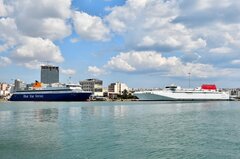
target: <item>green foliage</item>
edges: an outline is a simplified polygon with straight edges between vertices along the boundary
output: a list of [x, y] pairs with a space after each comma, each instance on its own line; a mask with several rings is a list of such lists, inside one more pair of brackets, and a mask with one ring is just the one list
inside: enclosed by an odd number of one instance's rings
[[122, 95], [118, 95], [118, 98], [123, 99], [138, 99], [129, 92], [125, 89], [122, 93]]

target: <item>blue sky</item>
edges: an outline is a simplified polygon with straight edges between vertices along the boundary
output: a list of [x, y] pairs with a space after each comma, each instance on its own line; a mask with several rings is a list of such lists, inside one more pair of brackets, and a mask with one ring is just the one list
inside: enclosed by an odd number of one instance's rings
[[51, 64], [60, 66], [61, 71], [60, 78], [61, 82], [67, 82], [70, 76], [73, 83], [88, 78], [98, 78], [103, 80], [105, 87], [112, 82], [125, 82], [129, 87], [140, 88], [161, 87], [174, 83], [188, 88], [188, 73], [191, 72], [191, 86], [196, 87], [204, 83], [214, 83], [221, 87], [239, 87], [240, 76], [239, 72], [240, 60], [240, 2], [228, 0], [116, 0], [57, 0], [53, 1], [45, 0], [32, 1], [28, 0], [0, 0], [0, 81], [10, 83], [14, 79], [18, 78], [28, 83], [40, 79], [40, 66], [47, 61]]

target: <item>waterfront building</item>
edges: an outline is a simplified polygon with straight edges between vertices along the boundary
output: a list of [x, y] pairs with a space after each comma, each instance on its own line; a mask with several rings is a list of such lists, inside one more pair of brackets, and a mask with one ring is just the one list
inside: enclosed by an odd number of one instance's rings
[[122, 95], [124, 90], [130, 91], [129, 90], [128, 86], [124, 83], [117, 82], [115, 83], [111, 83], [108, 87], [108, 93], [110, 98], [113, 98], [118, 95]]
[[229, 92], [231, 97], [234, 98], [238, 98], [239, 100], [240, 96], [240, 88], [235, 88], [233, 89], [228, 89]]
[[41, 82], [47, 84], [55, 83], [59, 83], [59, 67], [57, 66], [47, 65], [43, 65], [45, 66], [41, 66]]
[[0, 83], [0, 90], [4, 91], [8, 89], [8, 84], [4, 83]]
[[0, 97], [1, 97], [7, 96], [10, 92], [9, 93], [10, 89], [10, 86], [8, 84], [4, 83], [0, 83]]
[[240, 90], [238, 90], [237, 93], [237, 98], [240, 98]]
[[94, 96], [103, 96], [103, 81], [98, 79], [94, 79], [94, 78], [92, 79], [87, 79], [79, 82], [82, 87], [83, 90], [85, 91], [89, 91], [93, 92]]
[[108, 87], [104, 87], [103, 90], [103, 97], [108, 97]]
[[25, 90], [26, 86], [26, 84], [22, 81], [20, 79], [16, 79], [14, 83], [14, 91], [16, 91]]

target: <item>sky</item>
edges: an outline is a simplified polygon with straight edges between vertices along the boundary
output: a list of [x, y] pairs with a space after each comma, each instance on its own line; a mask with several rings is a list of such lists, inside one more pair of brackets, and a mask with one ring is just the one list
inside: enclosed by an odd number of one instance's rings
[[240, 88], [240, 82], [240, 1], [228, 0], [107, 0], [40, 0], [36, 1], [30, 0], [0, 0], [0, 82], [12, 83], [14, 79], [20, 79], [29, 84], [40, 79], [40, 66], [46, 64], [56, 65], [60, 67], [60, 81], [65, 83], [70, 81], [75, 83], [88, 78], [97, 78], [103, 80], [105, 87], [113, 82], [122, 82], [133, 88], [150, 88], [163, 87], [172, 83], [185, 87], [189, 87], [189, 77], [191, 87], [197, 87], [204, 83], [215, 84], [221, 88]]

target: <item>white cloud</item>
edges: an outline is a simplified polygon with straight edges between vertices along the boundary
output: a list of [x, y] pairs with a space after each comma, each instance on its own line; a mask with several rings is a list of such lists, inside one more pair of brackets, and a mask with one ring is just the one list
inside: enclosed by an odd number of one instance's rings
[[23, 0], [22, 0], [11, 2], [14, 7], [14, 13], [10, 16], [14, 18], [15, 18], [16, 23], [20, 32], [27, 36], [47, 38], [52, 40], [61, 39], [71, 34], [71, 28], [69, 24], [67, 23], [67, 19], [70, 18], [71, 12], [70, 5], [71, 7], [71, 0], [59, 0], [53, 1], [43, 0], [39, 0], [35, 2]]
[[72, 69], [61, 69], [61, 72], [64, 74], [68, 75], [72, 75], [76, 74], [76, 71]]
[[[141, 11], [144, 11], [144, 7], [146, 6], [147, 0], [127, 0], [124, 6], [117, 6], [112, 8], [108, 8], [109, 11], [111, 11], [111, 13], [105, 17], [106, 21], [108, 22], [111, 29], [115, 32], [121, 33], [122, 32], [126, 32], [130, 26], [130, 29], [135, 23], [137, 27], [137, 25], [135, 20], [140, 16]], [[145, 18], [143, 17], [142, 17], [143, 19]]]
[[0, 0], [0, 18], [2, 16], [6, 16], [7, 14], [7, 12], [5, 6], [3, 2], [3, 0]]
[[71, 41], [69, 42], [74, 43], [76, 43], [80, 40], [77, 38], [73, 38], [69, 40]]
[[[71, 26], [66, 22], [71, 15], [71, 0], [61, 1], [63, 0], [58, 0], [54, 2], [43, 0], [37, 1], [33, 3], [30, 1], [21, 0], [17, 1], [4, 1], [4, 5], [6, 9], [7, 13], [6, 17], [0, 17], [0, 52], [8, 53], [10, 58], [16, 63], [31, 69], [38, 68], [43, 61], [62, 62], [64, 59], [59, 48], [53, 42], [53, 40], [61, 39], [67, 36], [71, 33]], [[1, 0], [0, 2], [2, 8]]]
[[[202, 34], [208, 42], [207, 47], [205, 50], [200, 50], [196, 51], [202, 56], [201, 61], [204, 61], [216, 66], [224, 64], [225, 62], [225, 67], [229, 67], [226, 65], [227, 63], [231, 63], [231, 59], [237, 58], [239, 56], [240, 42], [240, 32], [239, 34], [240, 29], [240, 25], [238, 24], [213, 23], [215, 24], [211, 24], [204, 26], [198, 27], [192, 30], [197, 34]], [[224, 56], [227, 58], [223, 59], [223, 57]], [[215, 56], [218, 55], [220, 56]], [[220, 61], [222, 62], [217, 62]]]
[[71, 0], [57, 0], [53, 1], [45, 0], [39, 0], [33, 3], [32, 1], [26, 0], [20, 0], [16, 1], [14, 0], [10, 0], [10, 4], [15, 7], [14, 8], [15, 11], [14, 15], [17, 13], [21, 14], [18, 16], [27, 16], [27, 14], [29, 14], [28, 16], [34, 18], [39, 19], [51, 17], [54, 18], [67, 18], [71, 16]]
[[234, 47], [239, 47], [240, 41], [239, 27], [240, 9], [240, 1], [220, 0], [197, 0], [195, 1], [185, 0], [179, 2], [180, 8], [180, 14], [175, 18], [174, 22], [180, 23], [191, 29], [195, 35], [201, 36], [208, 41], [208, 46], [207, 44], [208, 49], [212, 49], [216, 48], [227, 47], [234, 50]]
[[186, 0], [182, 1], [178, 1], [179, 6], [181, 11], [179, 16], [180, 17], [176, 18], [185, 24], [198, 27], [204, 26], [207, 24], [206, 23], [211, 25], [215, 23], [215, 22], [219, 22], [228, 23], [237, 22], [239, 18], [239, 15], [238, 15], [240, 7], [240, 3], [239, 1], [221, 0], [197, 0], [193, 1], [189, 0]]
[[111, 13], [104, 18], [108, 23], [110, 27], [113, 31], [123, 35], [126, 40], [128, 46], [130, 46], [134, 49], [141, 49], [169, 51], [175, 50], [190, 51], [197, 49], [202, 48], [206, 46], [206, 42], [203, 38], [199, 36], [195, 36], [191, 29], [185, 27], [183, 24], [173, 23], [174, 18], [176, 18], [179, 14], [179, 10], [177, 1], [172, 1], [154, 0], [150, 1], [142, 0], [141, 1], [135, 0], [128, 0], [124, 6], [120, 6], [111, 8]]
[[120, 56], [112, 57], [113, 58], [109, 61], [108, 62], [106, 66], [107, 67], [110, 69], [114, 70], [121, 71], [131, 72], [136, 70], [136, 68], [135, 68], [128, 63], [128, 62], [123, 59], [121, 59], [121, 57], [123, 54], [118, 55]]
[[137, 9], [140, 8], [144, 7], [147, 3], [149, 0], [128, 0], [127, 3], [131, 6]]
[[31, 65], [31, 63], [36, 62], [40, 62], [40, 63], [45, 61], [56, 62], [56, 63], [63, 62], [64, 58], [63, 58], [59, 49], [53, 42], [47, 39], [37, 38], [32, 38], [26, 37], [21, 40], [23, 40], [22, 45], [15, 50], [12, 55], [12, 58], [18, 63], [24, 63], [25, 66], [29, 65], [30, 67]]
[[5, 66], [6, 66], [12, 63], [12, 62], [8, 57], [4, 57], [0, 56], [0, 67]]
[[34, 35], [37, 37], [42, 37], [52, 39], [52, 40], [61, 39], [71, 34], [71, 26], [67, 24], [65, 20], [57, 18], [47, 18], [42, 21], [42, 23], [41, 28], [37, 28], [36, 32], [34, 34], [33, 32], [31, 33], [34, 37]]
[[94, 75], [95, 76], [97, 76], [102, 75], [106, 73], [104, 69], [101, 69], [95, 66], [89, 66], [88, 68], [88, 72]]
[[10, 5], [4, 3], [4, 0], [0, 0], [0, 17], [6, 17], [7, 16], [13, 12], [13, 7]]
[[17, 64], [25, 67], [29, 69], [39, 69], [44, 63], [44, 61], [32, 60], [27, 62], [19, 61], [18, 60]]
[[226, 54], [231, 53], [232, 50], [230, 48], [224, 47], [220, 47], [218, 48], [214, 48], [209, 50], [210, 53], [222, 54]]
[[22, 35], [18, 30], [16, 23], [15, 25], [15, 20], [12, 18], [0, 18], [0, 37], [3, 42], [3, 43], [0, 47], [0, 52], [8, 51], [9, 49], [13, 50], [10, 56], [11, 59], [16, 63], [31, 69], [39, 68], [39, 67], [43, 61], [60, 62], [64, 60], [61, 53], [60, 49], [50, 40], [49, 39], [37, 38], [30, 37]]
[[227, 0], [219, 0], [221, 1], [217, 0], [198, 0], [196, 3], [196, 9], [203, 10], [210, 9], [215, 7], [219, 7], [223, 8], [224, 7], [228, 7], [232, 4], [231, 1]]
[[73, 14], [73, 21], [74, 27], [76, 31], [82, 39], [92, 40], [99, 41], [103, 41], [108, 40], [110, 31], [109, 30], [104, 24], [101, 18], [96, 16], [91, 16], [86, 13], [82, 12], [75, 11]]
[[169, 75], [174, 76], [185, 76], [189, 73], [191, 73], [191, 77], [192, 76], [200, 78], [219, 77], [220, 77], [232, 74], [232, 72], [235, 70], [227, 69], [215, 68], [214, 66], [209, 64], [195, 63], [181, 63], [175, 67], [171, 67], [169, 68], [170, 70]]
[[201, 78], [214, 77], [226, 75], [230, 74], [234, 71], [230, 69], [219, 69], [209, 64], [195, 63], [186, 63], [182, 62], [180, 58], [174, 57], [163, 57], [160, 53], [153, 51], [133, 51], [129, 52], [121, 53], [120, 54], [116, 56], [111, 58], [103, 68], [108, 69], [112, 71], [112, 72], [116, 71], [127, 72], [125, 73], [132, 72], [144, 73], [157, 72], [162, 72], [163, 75], [170, 76], [180, 76], [178, 77], [186, 76], [190, 72], [192, 76], [198, 77]]
[[235, 47], [240, 48], [240, 25], [239, 23], [237, 24], [222, 24], [217, 27], [220, 28], [214, 31], [222, 31], [224, 34], [220, 36], [218, 36], [224, 39], [224, 44], [230, 47]]
[[118, 55], [114, 57], [112, 57], [110, 61], [108, 61], [107, 65], [104, 67], [114, 70], [124, 71], [127, 72], [140, 71], [154, 69], [165, 68], [169, 66], [167, 65], [175, 65], [179, 62], [177, 58], [175, 57], [166, 58], [162, 57], [162, 55], [154, 51], [140, 51], [142, 52], [130, 51], [132, 52], [121, 53]]
[[237, 59], [230, 62], [233, 64], [239, 65], [240, 63], [240, 59]]
[[[222, 56], [213, 57], [215, 54], [224, 54], [228, 56], [224, 62], [229, 63], [227, 60], [232, 59], [240, 55], [237, 50], [240, 48], [240, 24], [239, 26], [240, 5], [240, 1], [218, 0], [202, 0], [190, 1], [192, 0], [176, 1], [155, 0], [147, 1], [127, 0], [123, 6], [119, 6], [108, 9], [109, 13], [104, 19], [108, 24], [112, 31], [123, 37], [126, 45], [126, 50], [152, 50], [171, 53], [172, 52], [180, 54], [175, 56], [184, 56], [188, 53], [197, 52], [200, 54], [202, 62], [210, 63], [214, 66], [221, 65], [220, 63], [216, 63], [216, 61], [221, 60]], [[133, 70], [130, 66], [127, 70]], [[209, 52], [214, 53], [214, 54], [209, 54]]]
[[12, 47], [17, 43], [19, 35], [17, 31], [17, 27], [15, 23], [14, 19], [10, 18], [0, 18], [0, 42], [2, 42], [2, 44], [0, 44], [0, 53], [5, 51]]

